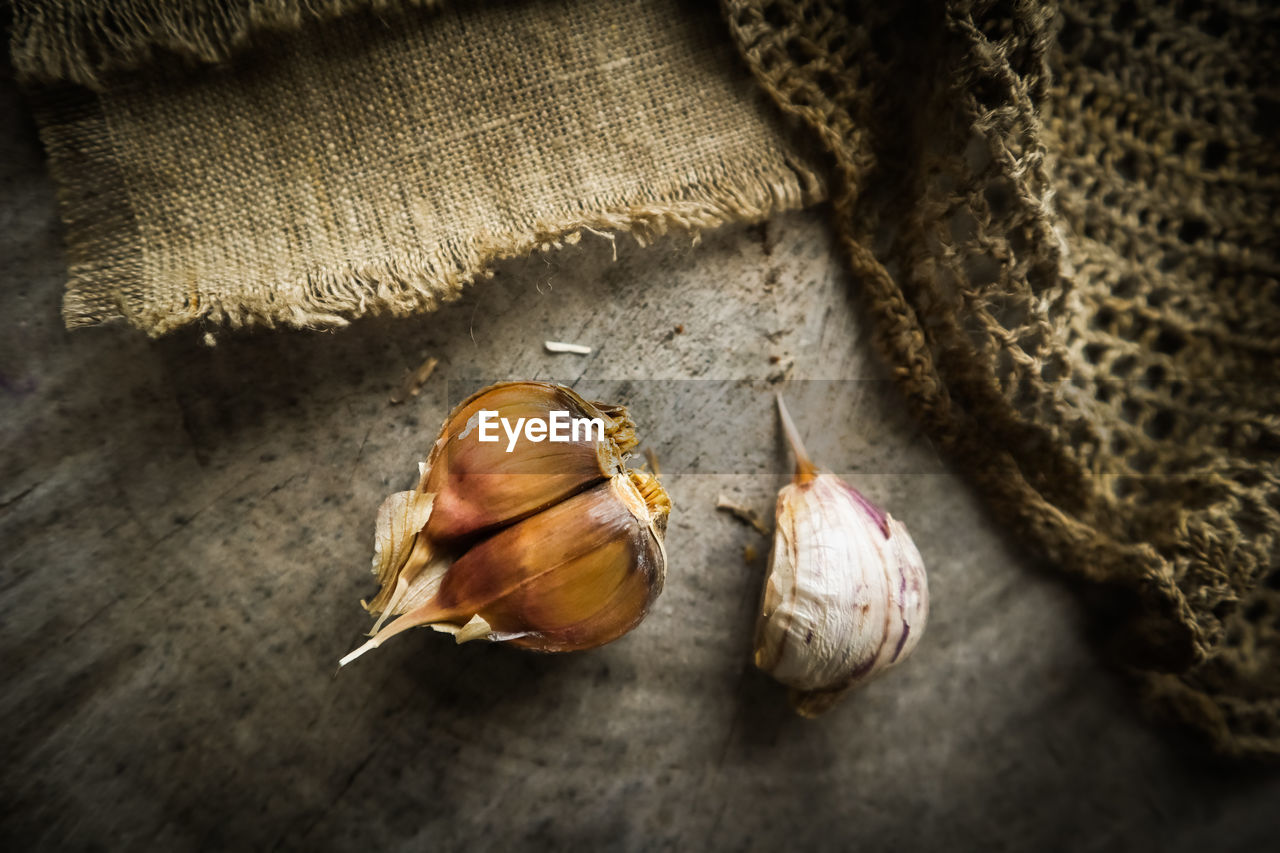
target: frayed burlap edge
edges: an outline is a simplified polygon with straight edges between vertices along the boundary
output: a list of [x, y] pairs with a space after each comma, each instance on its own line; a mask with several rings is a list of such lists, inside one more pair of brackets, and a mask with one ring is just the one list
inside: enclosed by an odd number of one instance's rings
[[112, 75], [151, 65], [160, 55], [172, 55], [190, 64], [223, 62], [248, 46], [258, 33], [292, 30], [311, 22], [327, 21], [352, 13], [390, 14], [407, 7], [439, 8], [444, 0], [241, 0], [237, 3], [217, 3], [217, 8], [197, 9], [169, 0], [114, 0], [110, 3], [88, 2], [56, 3], [16, 0], [11, 41], [11, 57], [19, 78], [28, 83], [70, 82], [100, 90]]
[[332, 328], [369, 315], [405, 316], [428, 311], [457, 298], [468, 284], [487, 276], [495, 262], [578, 242], [587, 232], [611, 239], [628, 234], [642, 246], [669, 233], [686, 233], [696, 242], [701, 231], [729, 224], [755, 224], [778, 213], [805, 207], [825, 199], [825, 181], [797, 159], [779, 153], [767, 169], [755, 162], [725, 163], [672, 180], [652, 183], [631, 192], [565, 200], [551, 213], [533, 217], [507, 232], [456, 234], [429, 252], [391, 245], [379, 262], [318, 268], [295, 281], [265, 281], [254, 291], [233, 301], [204, 294], [197, 276], [179, 285], [186, 296], [177, 304], [156, 304], [152, 295], [176, 284], [147, 281], [144, 245], [139, 236], [126, 185], [115, 162], [108, 125], [93, 93], [72, 86], [46, 92], [37, 106], [67, 230], [70, 278], [62, 307], [67, 328], [91, 326], [124, 319], [156, 338], [196, 322], [204, 326]]

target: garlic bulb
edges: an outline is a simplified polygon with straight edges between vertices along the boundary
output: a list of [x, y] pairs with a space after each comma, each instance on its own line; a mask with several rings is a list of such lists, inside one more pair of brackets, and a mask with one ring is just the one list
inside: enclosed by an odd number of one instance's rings
[[755, 665], [792, 689], [792, 704], [801, 715], [813, 717], [830, 708], [846, 691], [905, 659], [917, 645], [928, 619], [928, 590], [923, 562], [905, 527], [835, 475], [818, 470], [806, 453], [781, 397], [777, 399], [783, 426], [797, 460], [794, 481], [780, 490], [777, 502], [775, 535], [755, 641]]
[[[341, 660], [345, 664], [409, 627], [426, 626], [455, 635], [458, 642], [483, 638], [547, 652], [585, 649], [612, 641], [638, 625], [661, 589], [665, 574], [664, 537], [670, 502], [654, 475], [624, 467], [625, 454], [635, 445], [634, 425], [623, 408], [588, 402], [566, 387], [543, 382], [515, 382], [493, 385], [474, 394], [451, 412], [422, 470], [417, 489], [389, 496], [378, 513], [373, 569], [383, 587], [366, 608], [380, 614], [369, 641]], [[567, 426], [577, 419], [589, 427], [580, 432]], [[555, 438], [555, 425], [564, 425], [563, 439]], [[493, 434], [500, 422], [507, 435]]]

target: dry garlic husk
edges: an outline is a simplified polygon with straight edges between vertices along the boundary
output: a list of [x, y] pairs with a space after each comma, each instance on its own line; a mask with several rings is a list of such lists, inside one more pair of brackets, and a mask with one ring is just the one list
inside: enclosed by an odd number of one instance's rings
[[[414, 490], [390, 495], [378, 512], [373, 567], [382, 588], [366, 608], [380, 615], [369, 641], [343, 659], [343, 665], [409, 627], [426, 626], [455, 635], [458, 642], [484, 638], [542, 651], [586, 649], [614, 640], [639, 624], [661, 589], [665, 574], [664, 536], [670, 503], [655, 475], [625, 468], [624, 458], [636, 444], [634, 426], [624, 408], [589, 402], [564, 386], [541, 382], [508, 382], [482, 389], [455, 408], [443, 427]], [[547, 419], [557, 410], [576, 418], [600, 418], [606, 428], [567, 442], [518, 442], [510, 453], [506, 435], [497, 442], [480, 442], [481, 410], [496, 412], [495, 419]]]
[[776, 509], [776, 529], [755, 641], [755, 665], [792, 689], [791, 702], [800, 714], [811, 717], [830, 709], [844, 693], [905, 659], [919, 642], [928, 618], [928, 590], [923, 562], [904, 525], [886, 514], [836, 475], [820, 471], [808, 457], [781, 397], [777, 399], [784, 428], [797, 460], [794, 481], [779, 491]]

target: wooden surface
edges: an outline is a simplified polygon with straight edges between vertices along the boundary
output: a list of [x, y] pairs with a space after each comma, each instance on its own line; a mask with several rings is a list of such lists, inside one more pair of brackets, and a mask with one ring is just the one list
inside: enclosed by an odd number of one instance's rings
[[[121, 327], [66, 333], [58, 315], [65, 263], [50, 181], [22, 103], [8, 84], [0, 94], [0, 265], [0, 651], [5, 681], [0, 700], [0, 845], [4, 849], [233, 850], [614, 849], [1266, 849], [1275, 837], [1276, 778], [1207, 761], [1181, 736], [1145, 724], [1124, 680], [1101, 665], [1075, 592], [999, 535], [967, 490], [909, 425], [868, 348], [853, 294], [817, 210], [707, 235], [699, 248], [680, 238], [647, 250], [594, 238], [556, 254], [514, 261], [435, 317], [369, 322], [331, 333], [221, 333], [209, 348], [198, 331], [152, 343]], [[543, 377], [579, 383], [580, 390], [631, 406], [645, 444], [658, 451], [673, 501], [668, 586], [647, 621], [618, 643], [589, 653], [546, 657], [416, 630], [335, 675], [336, 663], [370, 625], [357, 602], [374, 591], [369, 569], [374, 512], [386, 492], [409, 487], [450, 400], [491, 379]], [[722, 491], [768, 515], [787, 465], [770, 402], [774, 388], [785, 390], [816, 457], [846, 475], [910, 526], [930, 571], [933, 619], [913, 659], [815, 722], [788, 711], [783, 691], [747, 665], [767, 541], [713, 507]], [[406, 373], [430, 355], [442, 362], [420, 396], [398, 407], [387, 401]], [[594, 346], [591, 357], [543, 353], [545, 338]]]

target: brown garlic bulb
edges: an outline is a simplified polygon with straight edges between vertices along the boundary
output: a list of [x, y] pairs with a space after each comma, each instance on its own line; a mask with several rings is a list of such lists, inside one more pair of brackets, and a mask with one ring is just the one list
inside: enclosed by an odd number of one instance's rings
[[588, 649], [611, 641], [637, 626], [660, 591], [665, 575], [664, 537], [670, 502], [654, 475], [623, 467], [627, 452], [635, 446], [634, 426], [624, 408], [588, 402], [566, 387], [543, 382], [509, 382], [490, 386], [467, 399], [451, 412], [423, 468], [417, 489], [389, 496], [378, 513], [374, 571], [383, 587], [366, 609], [380, 614], [370, 641], [342, 659], [344, 664], [407, 628], [423, 625], [454, 634], [458, 642], [484, 638], [542, 651]]

